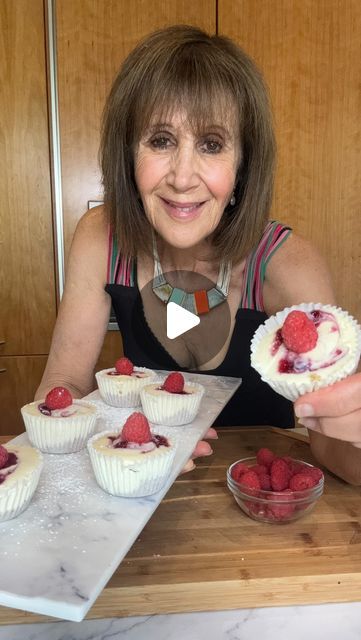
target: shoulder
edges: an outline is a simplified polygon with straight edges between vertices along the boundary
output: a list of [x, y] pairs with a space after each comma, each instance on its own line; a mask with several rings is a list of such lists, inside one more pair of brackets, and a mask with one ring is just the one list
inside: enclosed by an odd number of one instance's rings
[[106, 213], [105, 207], [102, 205], [86, 212], [80, 219], [77, 224], [73, 238], [68, 262], [67, 271], [71, 273], [75, 270], [78, 272], [84, 270], [88, 272], [89, 276], [93, 274], [105, 282], [106, 274], [109, 234], [109, 225]]
[[329, 270], [322, 255], [311, 242], [292, 232], [271, 258], [267, 267], [263, 291], [265, 310], [270, 315], [287, 306], [304, 302], [311, 302], [334, 303], [335, 299]]
[[89, 210], [80, 218], [77, 224], [74, 236], [77, 239], [85, 237], [88, 239], [92, 238], [95, 243], [100, 243], [108, 239], [109, 226], [108, 219], [104, 205], [100, 205]]

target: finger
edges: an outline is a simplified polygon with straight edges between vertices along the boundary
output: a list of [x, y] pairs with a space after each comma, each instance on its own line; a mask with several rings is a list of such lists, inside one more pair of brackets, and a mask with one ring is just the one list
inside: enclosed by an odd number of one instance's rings
[[355, 411], [361, 407], [361, 372], [348, 377], [332, 385], [304, 395], [297, 399], [294, 406], [297, 418], [303, 417], [324, 416], [333, 417], [342, 416]]
[[201, 440], [197, 444], [192, 454], [192, 458], [194, 458], [212, 455], [213, 451], [209, 443]]
[[302, 418], [299, 422], [312, 431], [317, 431], [322, 434], [332, 438], [349, 442], [354, 444], [361, 442], [361, 409], [340, 417], [305, 418]]
[[192, 459], [189, 459], [186, 464], [181, 471], [179, 475], [182, 475], [191, 471], [195, 469], [196, 467], [196, 466]]
[[206, 433], [204, 437], [204, 438], [209, 439], [218, 439], [218, 435], [216, 430], [214, 428], [210, 427]]

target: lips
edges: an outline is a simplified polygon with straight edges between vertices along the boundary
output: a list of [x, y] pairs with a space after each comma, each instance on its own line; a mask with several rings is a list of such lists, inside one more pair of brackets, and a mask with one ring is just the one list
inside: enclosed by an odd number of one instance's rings
[[205, 203], [204, 201], [199, 202], [177, 202], [161, 198], [161, 199], [164, 204], [167, 211], [173, 218], [180, 219], [185, 219], [187, 220], [192, 219], [197, 216], [200, 212], [202, 207]]

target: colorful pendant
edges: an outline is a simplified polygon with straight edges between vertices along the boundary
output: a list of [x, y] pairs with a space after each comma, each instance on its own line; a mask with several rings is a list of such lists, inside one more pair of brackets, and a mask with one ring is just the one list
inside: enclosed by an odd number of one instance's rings
[[217, 284], [208, 291], [204, 289], [198, 290], [192, 293], [187, 292], [180, 288], [174, 287], [167, 282], [163, 273], [158, 254], [156, 245], [154, 240], [153, 245], [154, 267], [154, 273], [152, 289], [155, 295], [166, 304], [169, 302], [173, 302], [184, 308], [192, 313], [199, 315], [207, 313], [213, 308], [226, 301], [228, 293], [232, 267], [230, 262], [225, 263], [221, 262]]

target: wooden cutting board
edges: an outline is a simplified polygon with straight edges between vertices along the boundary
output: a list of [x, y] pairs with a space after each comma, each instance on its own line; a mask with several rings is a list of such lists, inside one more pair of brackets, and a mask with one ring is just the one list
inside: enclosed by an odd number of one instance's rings
[[[276, 429], [253, 428], [219, 430], [219, 440], [213, 443], [214, 455], [198, 461], [195, 471], [178, 478], [89, 612], [87, 618], [94, 618], [256, 607], [355, 601], [361, 600], [361, 488], [350, 486], [330, 474], [325, 473], [325, 492], [312, 513], [290, 524], [264, 524], [251, 520], [240, 509], [227, 489], [225, 477], [227, 467], [235, 460], [252, 454], [262, 446], [267, 446], [280, 455], [289, 455], [314, 463], [305, 436]], [[0, 607], [0, 624], [51, 620], [47, 617]]]

